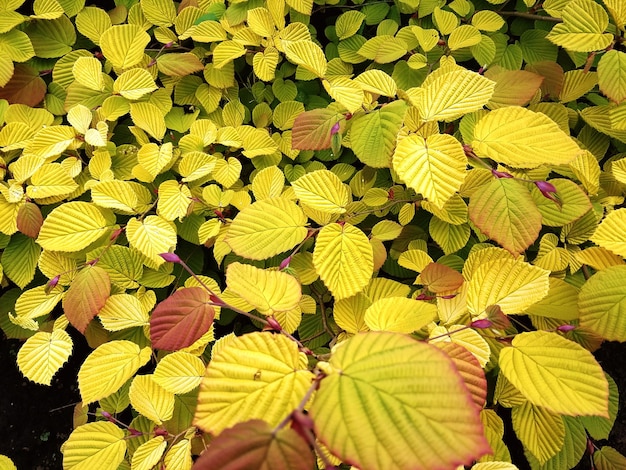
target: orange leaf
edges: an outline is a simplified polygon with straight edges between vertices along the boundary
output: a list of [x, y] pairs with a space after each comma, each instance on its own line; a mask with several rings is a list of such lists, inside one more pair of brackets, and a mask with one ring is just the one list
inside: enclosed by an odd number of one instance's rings
[[442, 349], [454, 363], [456, 367], [471, 395], [474, 402], [481, 410], [484, 406], [486, 401], [487, 389], [487, 384], [484, 372], [477, 358], [468, 350], [459, 344], [451, 342], [442, 341], [430, 343]]
[[42, 101], [45, 95], [47, 88], [46, 84], [37, 71], [31, 67], [24, 64], [16, 64], [13, 76], [5, 86], [0, 89], [0, 99], [5, 99], [11, 104], [24, 104], [28, 106], [35, 107]]
[[89, 323], [97, 314], [104, 305], [110, 294], [111, 285], [108, 273], [103, 269], [95, 265], [88, 265], [76, 275], [64, 297], [62, 303], [65, 314], [70, 323], [77, 329], [84, 334]]
[[338, 123], [340, 127], [339, 132], [343, 126], [343, 115], [327, 108], [321, 108], [305, 112], [298, 115], [295, 120], [292, 131], [292, 148], [302, 150], [318, 150], [331, 148], [333, 127]]
[[16, 221], [18, 230], [25, 235], [32, 238], [37, 238], [42, 224], [43, 224], [43, 216], [38, 206], [31, 202], [26, 202], [19, 207]]
[[462, 284], [464, 280], [462, 275], [455, 270], [445, 265], [437, 263], [429, 263], [420, 274], [421, 283], [432, 292], [436, 293], [456, 291]]
[[215, 313], [214, 309], [210, 304], [211, 300], [210, 295], [206, 290], [200, 287], [192, 287], [179, 290], [159, 304], [154, 310], [150, 319], [150, 334], [153, 348], [172, 351], [184, 348], [192, 344], [208, 331], [213, 321]]

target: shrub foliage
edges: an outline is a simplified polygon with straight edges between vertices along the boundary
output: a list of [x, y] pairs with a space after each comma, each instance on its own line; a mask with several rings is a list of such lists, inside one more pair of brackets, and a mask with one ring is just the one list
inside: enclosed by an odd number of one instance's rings
[[595, 444], [609, 435], [617, 412], [618, 389], [591, 354], [605, 340], [626, 341], [626, 208], [622, 207], [626, 185], [626, 10], [622, 0], [518, 0], [515, 6], [503, 0], [236, 0], [120, 0], [108, 12], [79, 0], [5, 1], [0, 8], [0, 275], [4, 276], [0, 325], [6, 337], [24, 339], [16, 364], [31, 381], [47, 385], [73, 351], [72, 328], [83, 334], [92, 348], [77, 376], [82, 402], [76, 407], [74, 430], [62, 448], [64, 470], [267, 468], [301, 470], [349, 465], [364, 469], [515, 469], [502, 434], [508, 416], [533, 470], [571, 469], [589, 451], [598, 470], [625, 468], [626, 459], [611, 448]]

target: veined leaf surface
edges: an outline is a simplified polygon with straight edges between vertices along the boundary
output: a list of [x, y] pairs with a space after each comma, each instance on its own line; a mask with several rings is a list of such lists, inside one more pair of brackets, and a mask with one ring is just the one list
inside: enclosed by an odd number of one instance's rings
[[446, 134], [434, 134], [425, 139], [421, 135], [413, 134], [400, 140], [396, 147], [392, 160], [393, 168], [404, 182], [410, 187], [440, 208], [442, 208], [445, 204], [460, 187], [466, 175], [467, 160], [462, 145], [453, 136]]
[[626, 274], [626, 265], [609, 267], [593, 275], [582, 287], [578, 300], [578, 305], [580, 312], [580, 325], [610, 341], [626, 341], [626, 285], [624, 281]]
[[296, 196], [304, 203], [314, 209], [320, 211], [327, 213], [343, 213], [346, 211], [345, 207], [351, 200], [350, 194], [347, 186], [343, 184], [337, 175], [328, 170], [318, 170], [306, 174], [292, 183]]
[[144, 255], [158, 267], [165, 262], [158, 254], [172, 251], [176, 245], [177, 240], [176, 236], [177, 234], [175, 225], [159, 216], [151, 215], [141, 221], [135, 218], [130, 219], [127, 224], [126, 231], [127, 236], [130, 246], [135, 248]]
[[388, 297], [380, 299], [375, 302], [365, 311], [364, 321], [371, 331], [388, 331], [402, 333], [411, 333], [419, 330], [433, 321], [437, 318], [437, 309], [436, 305], [422, 301], [401, 297]]
[[17, 364], [24, 376], [34, 382], [45, 385], [50, 385], [53, 376], [68, 359], [72, 351], [73, 343], [68, 333], [64, 330], [56, 329], [52, 333], [46, 332], [39, 332], [27, 339], [20, 349], [17, 356]]
[[343, 224], [334, 223], [327, 225], [318, 233], [313, 255], [313, 263], [321, 278], [337, 300], [349, 297], [361, 291], [369, 282], [374, 270], [373, 250], [366, 235], [359, 229], [347, 223]]
[[[355, 336], [344, 343], [333, 355], [325, 368], [328, 375], [321, 382], [310, 410], [318, 437], [335, 455], [365, 470], [382, 468], [417, 469], [450, 468], [460, 463], [468, 463], [489, 451], [475, 405], [454, 365], [445, 355], [434, 346], [418, 342], [404, 335], [384, 332], [371, 332]], [[380, 433], [381, 426], [386, 430]]]
[[296, 407], [310, 386], [313, 375], [307, 368], [306, 356], [298, 350], [296, 343], [284, 336], [269, 333], [256, 332], [234, 338], [214, 354], [201, 384], [194, 421], [194, 425], [212, 434], [216, 434], [240, 422], [252, 419], [262, 419], [271, 426], [275, 426]]
[[88, 265], [79, 272], [74, 278], [63, 299], [63, 308], [70, 323], [82, 333], [84, 333], [89, 323], [98, 313], [104, 306], [111, 291], [111, 285], [108, 273], [103, 269], [96, 265]]
[[103, 32], [100, 36], [100, 46], [105, 57], [110, 60], [114, 67], [122, 69], [128, 69], [138, 64], [143, 58], [144, 54], [144, 50], [150, 40], [150, 37], [139, 25], [129, 24], [115, 25]]
[[179, 394], [187, 393], [192, 390], [200, 384], [205, 371], [205, 366], [201, 359], [187, 352], [182, 351], [179, 351], [169, 354], [159, 361], [152, 377], [152, 379], [166, 390], [172, 393]]
[[306, 227], [307, 219], [302, 210], [294, 203], [285, 198], [270, 198], [253, 203], [237, 214], [230, 226], [227, 234], [226, 241], [236, 254], [255, 260], [265, 259], [291, 249], [304, 240], [308, 232]]
[[251, 265], [236, 262], [229, 265], [226, 272], [228, 288], [244, 299], [261, 313], [267, 315], [290, 310], [297, 306], [302, 296], [301, 287], [298, 281], [292, 276], [283, 272], [259, 269]]
[[624, 232], [626, 229], [626, 208], [620, 208], [608, 214], [604, 220], [600, 224], [593, 235], [590, 239], [595, 243], [604, 248], [608, 249], [614, 253], [626, 258], [626, 240], [624, 237]]
[[575, 159], [582, 151], [574, 141], [559, 128], [557, 124], [544, 114], [531, 111], [526, 108], [511, 106], [491, 111], [475, 125], [472, 146], [475, 152], [480, 156], [484, 155], [504, 164], [521, 168], [535, 168], [543, 164], [553, 165], [566, 164]]
[[250, 420], [236, 425], [226, 430], [213, 440], [208, 448], [201, 456], [196, 463], [196, 467], [204, 469], [213, 468], [257, 468], [303, 470], [309, 470], [314, 467], [314, 458], [308, 444], [294, 429], [286, 427], [276, 431], [271, 428], [266, 421], [258, 420]]
[[513, 407], [512, 412], [512, 421], [515, 432], [522, 443], [541, 463], [545, 464], [549, 459], [560, 451], [564, 444], [565, 432], [565, 425], [561, 416], [542, 407], [535, 406], [530, 402], [526, 402], [518, 406]]
[[173, 414], [175, 401], [174, 394], [166, 390], [153, 380], [151, 375], [138, 375], [133, 380], [130, 387], [129, 392], [130, 403], [135, 410], [155, 423], [160, 424], [170, 419]]
[[124, 431], [113, 423], [101, 421], [81, 425], [71, 433], [63, 448], [63, 470], [85, 470], [97, 468], [108, 469], [117, 468], [124, 458], [127, 448]]
[[116, 220], [115, 216], [110, 210], [98, 207], [90, 203], [79, 201], [71, 201], [52, 210], [44, 220], [37, 241], [42, 248], [53, 251], [75, 252], [87, 247], [113, 228]]
[[115, 340], [103, 344], [94, 350], [85, 360], [78, 373], [78, 381], [81, 397], [84, 404], [90, 403], [105, 397], [115, 392], [144, 365], [150, 360], [152, 350], [148, 347], [142, 349], [135, 343], [125, 340]]
[[570, 416], [585, 415], [595, 415], [608, 417], [608, 383], [600, 366], [589, 351], [555, 333], [543, 331], [520, 333], [514, 338], [510, 347], [505, 347], [500, 351], [499, 362], [503, 375], [534, 405], [545, 407], [552, 412]]

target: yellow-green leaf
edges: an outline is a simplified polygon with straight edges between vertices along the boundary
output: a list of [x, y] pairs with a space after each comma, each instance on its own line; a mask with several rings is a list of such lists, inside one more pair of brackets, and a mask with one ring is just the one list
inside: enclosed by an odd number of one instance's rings
[[115, 81], [113, 87], [113, 93], [119, 94], [125, 98], [131, 100], [136, 100], [158, 89], [151, 74], [146, 69], [135, 68], [122, 73]]
[[520, 259], [502, 258], [484, 262], [476, 268], [469, 281], [467, 297], [468, 307], [473, 316], [478, 316], [484, 313], [485, 309], [492, 305], [498, 305], [504, 314], [510, 314], [523, 313], [527, 308], [547, 295], [549, 291], [549, 271], [531, 265]]
[[381, 70], [374, 69], [363, 72], [354, 78], [354, 82], [358, 83], [362, 89], [371, 93], [377, 94], [390, 97], [394, 97], [397, 92], [397, 85], [393, 78]]
[[21, 346], [17, 356], [17, 364], [21, 372], [30, 380], [37, 383], [45, 385], [50, 385], [53, 376], [68, 359], [72, 351], [73, 343], [68, 333], [60, 329], [56, 329], [52, 333], [44, 332], [39, 332], [27, 339], [25, 343]]
[[123, 460], [127, 449], [124, 431], [111, 422], [100, 421], [81, 425], [73, 431], [63, 446], [63, 470], [91, 470], [95, 468], [106, 469], [116, 469]]
[[504, 19], [494, 11], [488, 10], [482, 10], [476, 12], [472, 17], [471, 24], [477, 28], [483, 31], [493, 32], [499, 30], [504, 24]]
[[342, 213], [346, 211], [345, 207], [351, 200], [350, 193], [348, 187], [344, 185], [337, 175], [328, 170], [317, 170], [303, 176], [292, 183], [295, 194], [300, 200], [300, 201], [313, 209], [329, 214]]
[[519, 406], [513, 407], [511, 416], [512, 420], [513, 428], [516, 434], [524, 446], [544, 465], [549, 459], [560, 451], [564, 444], [565, 432], [565, 425], [561, 416], [542, 407], [536, 406], [529, 402], [526, 402]]
[[42, 248], [53, 251], [75, 252], [81, 250], [102, 237], [112, 229], [115, 223], [115, 215], [107, 209], [100, 208], [90, 203], [79, 201], [73, 201], [64, 204], [52, 210], [45, 219], [38, 236], [37, 241]]
[[122, 69], [128, 69], [140, 63], [144, 57], [144, 50], [150, 41], [150, 35], [139, 26], [134, 24], [124, 24], [122, 25], [115, 25], [103, 32], [100, 36], [100, 46], [105, 57], [111, 62], [114, 67]]
[[177, 351], [169, 354], [159, 361], [152, 377], [155, 382], [169, 392], [177, 394], [184, 394], [194, 389], [200, 384], [205, 371], [205, 366], [201, 359], [187, 352], [181, 351]]
[[610, 446], [604, 446], [593, 453], [593, 462], [597, 470], [618, 470], [622, 468], [626, 465], [626, 457]]
[[626, 228], [626, 208], [620, 208], [608, 214], [598, 227], [594, 234], [590, 239], [596, 244], [613, 252], [614, 253], [626, 258], [626, 239], [624, 235]]
[[412, 102], [420, 110], [420, 117], [426, 121], [452, 121], [464, 115], [482, 108], [491, 98], [494, 91], [495, 83], [481, 75], [464, 69], [453, 69], [436, 75], [436, 77], [426, 82], [419, 93]]
[[423, 301], [400, 297], [388, 297], [380, 299], [375, 302], [365, 311], [364, 321], [371, 331], [388, 331], [400, 333], [411, 333], [419, 330], [433, 321], [437, 318], [437, 306]]
[[30, 185], [26, 187], [26, 194], [29, 198], [36, 199], [42, 199], [50, 197], [68, 195], [77, 189], [78, 185], [72, 177], [68, 173], [60, 163], [49, 163], [41, 166], [31, 177]]
[[98, 311], [98, 316], [104, 328], [110, 331], [117, 331], [128, 328], [137, 327], [142, 327], [148, 325], [149, 317], [138, 298], [133, 295], [127, 294], [116, 294], [108, 297], [105, 302], [104, 306]]
[[357, 33], [366, 17], [366, 15], [360, 11], [356, 10], [350, 10], [343, 13], [337, 18], [335, 26], [336, 30], [336, 34], [339, 39], [342, 40], [352, 36]]
[[293, 410], [302, 399], [310, 386], [313, 374], [308, 371], [306, 356], [298, 350], [296, 343], [284, 336], [269, 333], [255, 332], [234, 338], [217, 351], [213, 355], [201, 384], [194, 421], [194, 425], [205, 431], [215, 435], [239, 422], [257, 418], [265, 421], [271, 426], [275, 426]]
[[300, 285], [295, 278], [283, 272], [259, 269], [253, 266], [236, 262], [229, 265], [226, 272], [228, 288], [244, 299], [261, 313], [267, 315], [290, 310], [297, 306], [301, 298], [302, 294]]
[[160, 184], [158, 190], [159, 198], [157, 204], [157, 213], [164, 219], [170, 221], [177, 219], [181, 220], [188, 215], [188, 209], [192, 201], [192, 195], [190, 190], [187, 185], [181, 184], [174, 180], [167, 180]]
[[472, 25], [465, 24], [455, 28], [450, 34], [448, 38], [448, 47], [453, 51], [466, 47], [471, 47], [481, 42], [482, 37], [478, 28]]
[[624, 275], [626, 275], [626, 266], [621, 265], [607, 268], [593, 275], [582, 287], [578, 300], [578, 305], [580, 312], [580, 325], [610, 341], [626, 341], [626, 286], [624, 282]]
[[505, 347], [500, 351], [499, 364], [503, 374], [532, 404], [543, 407], [552, 412], [570, 416], [585, 415], [595, 415], [608, 417], [608, 383], [600, 366], [589, 351], [555, 333], [543, 331], [520, 333], [513, 340], [510, 347]]
[[601, 58], [597, 66], [598, 82], [601, 91], [613, 101], [619, 104], [626, 99], [626, 53], [614, 49], [605, 53]]
[[159, 216], [151, 215], [141, 221], [135, 218], [129, 220], [126, 229], [126, 233], [130, 246], [135, 248], [149, 259], [154, 265], [159, 266], [165, 262], [158, 254], [170, 252], [175, 248], [177, 241], [177, 233], [175, 225]]
[[171, 418], [174, 410], [174, 394], [166, 390], [153, 380], [151, 375], [138, 375], [133, 380], [130, 387], [129, 392], [130, 403], [135, 410], [157, 424], [161, 424]]
[[373, 250], [366, 235], [359, 229], [347, 223], [342, 224], [334, 223], [325, 226], [318, 234], [313, 254], [313, 263], [322, 280], [337, 300], [349, 297], [363, 290], [370, 280], [374, 270]]
[[130, 103], [130, 113], [133, 123], [156, 139], [160, 141], [162, 140], [167, 129], [164, 116], [165, 112], [160, 108], [154, 104], [147, 102]]
[[613, 35], [605, 32], [609, 21], [608, 14], [601, 5], [591, 0], [573, 0], [560, 12], [563, 22], [554, 26], [552, 30], [546, 37], [555, 44], [571, 51], [580, 52], [587, 52], [605, 49], [613, 39]]
[[[310, 409], [319, 439], [336, 455], [364, 470], [387, 468], [426, 470], [436, 468], [452, 468], [459, 464], [467, 464], [490, 451], [482, 432], [482, 427], [473, 400], [451, 360], [436, 347], [416, 341], [405, 335], [383, 332], [372, 332], [354, 336], [337, 349], [324, 369], [327, 375], [321, 382]], [[381, 426], [385, 429], [385, 433], [380, 433]]]
[[150, 360], [152, 349], [148, 347], [142, 349], [135, 343], [125, 340], [116, 340], [103, 344], [94, 350], [85, 360], [78, 373], [78, 383], [82, 401], [86, 404], [99, 400], [115, 392], [144, 365]]
[[554, 277], [550, 277], [548, 294], [542, 299], [534, 303], [526, 309], [526, 314], [551, 318], [555, 318], [566, 321], [570, 321], [578, 319], [579, 315], [577, 303], [579, 291], [576, 287], [560, 279]]
[[575, 159], [581, 151], [577, 144], [566, 134], [561, 130], [557, 124], [544, 114], [531, 111], [525, 108], [511, 106], [492, 111], [478, 121], [474, 129], [474, 139], [471, 144], [475, 152], [480, 156], [487, 156], [497, 161], [514, 167], [525, 168], [535, 168], [543, 164], [553, 165], [566, 164]]
[[311, 72], [321, 79], [326, 75], [327, 64], [326, 57], [320, 46], [309, 40], [301, 40], [292, 42], [288, 41], [283, 41], [283, 46], [288, 60], [302, 67]]
[[253, 203], [237, 214], [230, 226], [225, 240], [237, 255], [256, 260], [265, 259], [288, 250], [304, 240], [308, 232], [306, 227], [307, 219], [301, 209], [294, 203], [285, 198], [270, 198]]
[[134, 452], [131, 460], [132, 470], [151, 470], [160, 460], [168, 444], [163, 436], [156, 436], [141, 444]]
[[421, 135], [413, 134], [398, 141], [392, 160], [393, 167], [401, 179], [410, 187], [441, 209], [445, 204], [460, 187], [466, 175], [467, 160], [462, 145], [453, 136], [446, 134], [434, 134], [425, 139]]

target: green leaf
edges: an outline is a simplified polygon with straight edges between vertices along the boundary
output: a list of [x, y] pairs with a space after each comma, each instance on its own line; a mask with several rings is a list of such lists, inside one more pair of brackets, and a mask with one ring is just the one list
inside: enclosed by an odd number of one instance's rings
[[85, 470], [97, 468], [108, 469], [115, 469], [123, 460], [127, 449], [124, 431], [114, 424], [109, 422], [100, 421], [81, 425], [72, 432], [63, 447], [63, 470]]
[[308, 231], [306, 227], [307, 219], [303, 212], [297, 205], [285, 198], [271, 198], [259, 201], [248, 206], [238, 213], [231, 224], [225, 240], [234, 252], [249, 259], [259, 260], [268, 258], [288, 250], [300, 243], [306, 238]]
[[346, 211], [345, 207], [351, 200], [351, 196], [348, 187], [344, 185], [337, 175], [328, 170], [319, 170], [308, 173], [292, 182], [292, 186], [296, 196], [303, 203], [315, 210], [330, 214], [343, 213]]
[[626, 265], [609, 267], [593, 275], [582, 287], [578, 300], [578, 305], [580, 312], [580, 325], [610, 341], [626, 341], [626, 313], [626, 287], [623, 281], [626, 270]]
[[564, 444], [565, 432], [565, 426], [562, 417], [544, 408], [533, 405], [529, 401], [523, 404], [512, 408], [512, 424], [516, 434], [524, 446], [543, 464], [560, 451]]
[[54, 19], [43, 21], [34, 21], [27, 29], [27, 33], [32, 43], [36, 56], [44, 58], [53, 58], [60, 57], [72, 51], [72, 47], [76, 41], [76, 32], [73, 25], [67, 16], [64, 15]]
[[411, 134], [398, 142], [392, 160], [393, 168], [401, 179], [411, 188], [420, 193], [427, 199], [441, 209], [445, 204], [460, 187], [466, 175], [467, 160], [461, 143], [452, 136], [447, 134], [433, 134], [425, 139], [421, 135]]
[[90, 203], [79, 201], [71, 201], [52, 210], [45, 219], [36, 242], [45, 250], [70, 252], [79, 251], [93, 243], [109, 232], [114, 226], [116, 220], [115, 216], [110, 210], [100, 208]]
[[593, 462], [597, 469], [598, 470], [618, 470], [626, 465], [626, 457], [610, 446], [604, 446], [593, 453]]
[[349, 297], [363, 290], [369, 282], [374, 270], [373, 250], [366, 235], [359, 229], [347, 223], [342, 224], [335, 223], [324, 226], [318, 234], [313, 254], [313, 263], [322, 280], [332, 293], [336, 300]]
[[267, 315], [272, 315], [277, 312], [289, 311], [297, 306], [302, 296], [301, 287], [297, 280], [292, 276], [283, 272], [259, 269], [253, 266], [236, 262], [229, 265], [226, 272], [228, 288], [241, 297], [261, 313]]
[[19, 233], [15, 233], [11, 238], [10, 242], [3, 251], [1, 259], [3, 271], [5, 275], [22, 289], [32, 281], [34, 277], [41, 249], [33, 239]]
[[27, 339], [20, 349], [17, 356], [17, 364], [21, 372], [30, 380], [37, 383], [45, 385], [50, 385], [54, 375], [68, 359], [72, 351], [73, 343], [68, 333], [63, 330], [56, 329], [52, 333], [44, 332], [39, 332]]
[[538, 209], [528, 189], [518, 181], [508, 178], [494, 178], [487, 183], [477, 188], [470, 197], [469, 214], [470, 220], [486, 235], [497, 242], [513, 254], [519, 254], [535, 242], [541, 229], [542, 214]]
[[[472, 399], [452, 362], [434, 346], [418, 342], [404, 335], [382, 332], [371, 332], [355, 336], [341, 344], [324, 368], [327, 375], [321, 382], [310, 409], [317, 436], [335, 455], [365, 470], [384, 468], [415, 469], [450, 468], [461, 463], [469, 463], [489, 451]], [[385, 433], [380, 433], [381, 426], [385, 429]]]
[[296, 343], [284, 336], [269, 333], [255, 332], [238, 337], [233, 338], [218, 351], [214, 352], [201, 384], [194, 421], [194, 425], [205, 431], [215, 435], [240, 422], [252, 419], [262, 419], [271, 426], [275, 426], [299, 404], [311, 384], [312, 373], [308, 371], [306, 355], [298, 351]]
[[108, 273], [103, 269], [96, 265], [86, 265], [74, 278], [70, 286], [63, 299], [63, 308], [66, 314], [68, 320], [75, 328], [84, 333], [89, 323], [98, 313], [104, 306], [106, 301], [110, 294], [111, 290], [111, 285]]
[[86, 404], [99, 400], [115, 392], [135, 374], [139, 368], [146, 364], [151, 359], [152, 349], [148, 347], [142, 349], [135, 343], [125, 340], [115, 340], [103, 344], [95, 349], [85, 360], [78, 373], [78, 383], [82, 401]]
[[568, 163], [575, 159], [581, 151], [577, 144], [559, 128], [557, 124], [544, 114], [531, 111], [525, 108], [511, 106], [492, 111], [478, 121], [474, 129], [474, 139], [471, 145], [476, 153], [480, 156], [484, 155], [504, 164], [521, 168], [535, 168], [543, 164], [555, 165]]
[[591, 209], [591, 203], [588, 196], [581, 190], [577, 184], [570, 180], [560, 178], [548, 180], [556, 189], [555, 197], [559, 200], [558, 204], [542, 195], [539, 189], [534, 184], [531, 188], [531, 195], [536, 205], [542, 216], [542, 224], [548, 226], [562, 226], [573, 222], [581, 217]]
[[554, 333], [543, 331], [520, 333], [513, 340], [510, 347], [505, 347], [500, 351], [499, 362], [502, 373], [532, 404], [543, 407], [555, 413], [571, 416], [584, 415], [594, 415], [608, 417], [608, 384], [601, 367], [594, 358], [591, 353], [577, 344]]
[[264, 468], [302, 470], [311, 470], [314, 466], [314, 457], [308, 444], [294, 429], [286, 427], [275, 431], [265, 421], [257, 420], [250, 420], [236, 425], [222, 432], [217, 438], [212, 440], [210, 445], [197, 461], [195, 465], [199, 468]]
[[369, 113], [360, 115], [353, 120], [350, 130], [351, 145], [354, 152], [361, 162], [374, 168], [385, 168], [390, 166], [393, 153], [396, 143], [396, 136], [402, 125], [404, 114], [407, 108], [405, 101], [395, 101], [389, 104]]

